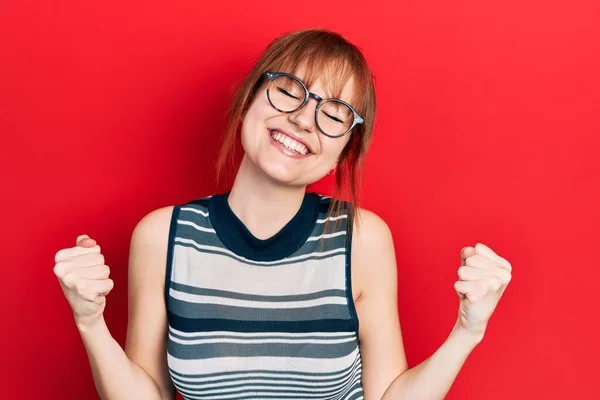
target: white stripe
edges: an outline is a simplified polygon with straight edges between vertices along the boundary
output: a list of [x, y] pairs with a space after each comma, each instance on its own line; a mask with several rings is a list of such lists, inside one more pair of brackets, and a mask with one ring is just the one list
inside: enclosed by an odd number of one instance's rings
[[[228, 336], [249, 337], [247, 338], [264, 336], [287, 337], [293, 338], [298, 337], [314, 336], [321, 337], [331, 337], [333, 338], [337, 337], [348, 336], [351, 332], [283, 332], [243, 332], [221, 331], [199, 332], [185, 332], [177, 330], [169, 326], [170, 331], [180, 336], [189, 337], [199, 337], [222, 336]], [[352, 337], [356, 337], [354, 333]]]
[[[236, 394], [224, 395], [210, 396], [198, 395], [194, 395], [186, 394], [184, 398], [194, 400], [226, 400], [239, 397], [241, 393], [234, 393]], [[293, 400], [303, 400], [322, 399], [322, 396], [319, 394], [310, 395], [306, 394], [301, 397], [294, 397]], [[246, 396], [273, 396], [273, 392], [244, 392], [243, 395]], [[284, 400], [287, 398], [280, 399], [268, 397], [264, 399]]]
[[[351, 392], [347, 394], [346, 394], [349, 389], [348, 389], [338, 397], [335, 400], [348, 398], [352, 396], [353, 394], [358, 392], [362, 390], [362, 384], [361, 387], [355, 389]], [[362, 369], [360, 368], [356, 371], [355, 372], [356, 374], [353, 380], [348, 386], [348, 388], [352, 387], [353, 386], [361, 380], [361, 375]]]
[[317, 219], [316, 223], [323, 223], [327, 221], [327, 220], [332, 221], [334, 221], [340, 219], [347, 218], [348, 216], [349, 215], [346, 214], [342, 215], [334, 217], [330, 217], [323, 219]]
[[301, 379], [308, 381], [307, 384], [313, 385], [326, 384], [328, 382], [318, 382], [338, 379], [343, 376], [354, 374], [362, 369], [360, 361], [359, 362], [347, 367], [352, 367], [352, 370], [346, 370], [332, 374], [321, 376], [308, 375], [299, 373], [289, 373], [257, 372], [249, 373], [245, 372], [235, 373], [224, 373], [217, 377], [214, 376], [197, 378], [181, 377], [179, 376], [176, 370], [173, 374], [174, 379], [187, 384], [201, 384], [206, 381], [210, 383], [216, 379], [258, 379], [281, 378], [295, 380]]
[[244, 294], [261, 295], [300, 295], [333, 289], [346, 290], [345, 249], [340, 249], [335, 255], [321, 260], [309, 259], [299, 262], [278, 266], [274, 268], [244, 264], [218, 254], [199, 251], [193, 248], [175, 245], [171, 281], [199, 288], [223, 290]]
[[[248, 390], [273, 390], [274, 388], [265, 384], [306, 384], [302, 382], [294, 381], [289, 382], [271, 381], [237, 381], [227, 382], [227, 385], [236, 385], [247, 384], [241, 388], [239, 387], [228, 388], [218, 387], [224, 384], [219, 383], [208, 385], [179, 385], [183, 388], [197, 390], [196, 395], [210, 396], [219, 393], [241, 395], [240, 390], [243, 390], [243, 394], [246, 395]], [[323, 383], [324, 386], [331, 385], [331, 387], [323, 388], [315, 387], [311, 386], [291, 389], [288, 390], [301, 390], [304, 392], [315, 392], [319, 394], [320, 398], [335, 396], [339, 398], [339, 394], [345, 397], [349, 397], [344, 395], [355, 382], [357, 377], [352, 376], [352, 384], [347, 378], [336, 382]], [[292, 392], [287, 392], [286, 388], [278, 388], [280, 394], [292, 394]], [[301, 393], [303, 394], [293, 393], [297, 396], [314, 396], [314, 393]], [[356, 389], [351, 393], [355, 393], [361, 389]], [[273, 396], [273, 392], [266, 392]], [[335, 393], [341, 390], [340, 394]], [[262, 383], [264, 385], [256, 385]]]
[[220, 344], [224, 343], [247, 344], [273, 344], [277, 343], [298, 344], [338, 344], [351, 342], [355, 340], [354, 338], [336, 339], [330, 340], [308, 339], [253, 339], [242, 339], [224, 338], [202, 339], [193, 340], [187, 339], [179, 339], [169, 334], [169, 338], [174, 342], [184, 345], [192, 345], [216, 343]]
[[325, 234], [318, 236], [310, 237], [306, 240], [309, 241], [314, 241], [318, 240], [322, 238], [330, 238], [339, 236], [343, 235], [347, 235], [345, 231], [340, 231], [330, 234]]
[[286, 262], [303, 260], [314, 257], [331, 255], [345, 252], [345, 248], [338, 248], [323, 252], [315, 252], [303, 255], [293, 257], [289, 257], [274, 261], [257, 261], [248, 259], [240, 256], [227, 249], [219, 247], [213, 246], [201, 245], [195, 241], [190, 239], [179, 237], [175, 237], [174, 243], [184, 243], [193, 245], [199, 250], [208, 250], [229, 255], [243, 262], [250, 262], [267, 266], [280, 263], [284, 261]]
[[208, 217], [209, 215], [209, 213], [201, 210], [190, 207], [181, 207], [180, 210], [183, 211], [188, 211]]
[[329, 296], [316, 299], [297, 301], [280, 302], [260, 301], [256, 301], [236, 299], [227, 298], [215, 296], [198, 295], [183, 292], [170, 288], [169, 293], [173, 298], [191, 303], [202, 304], [211, 304], [237, 307], [254, 308], [288, 309], [312, 307], [331, 304], [346, 305], [346, 298], [338, 296]]
[[[345, 380], [337, 382], [333, 381], [327, 382], [304, 382], [296, 380], [274, 380], [253, 379], [249, 380], [239, 380], [227, 382], [227, 385], [255, 385], [262, 384], [262, 386], [244, 386], [244, 389], [265, 389], [270, 384], [293, 385], [305, 385], [305, 387], [294, 387], [294, 390], [302, 389], [303, 390], [311, 391], [324, 390], [317, 387], [321, 386], [338, 385], [338, 388], [347, 384]], [[192, 384], [189, 385], [178, 382], [176, 386], [190, 390], [202, 390], [202, 394], [210, 394], [203, 391], [213, 388], [215, 388], [224, 392], [227, 389], [218, 388], [224, 384], [222, 383], [215, 383], [194, 385]], [[286, 389], [279, 389], [283, 394]], [[330, 390], [336, 390], [335, 386]], [[232, 390], [240, 390], [236, 388]]]
[[202, 227], [190, 221], [179, 220], [177, 224], [190, 226], [192, 227], [199, 231], [207, 232], [212, 233], [216, 233], [214, 229]]
[[[357, 388], [355, 389], [347, 395], [346, 394], [346, 398], [350, 398], [351, 397], [355, 394], [361, 391], [363, 389], [361, 388]], [[356, 399], [356, 400], [360, 400], [363, 399], [363, 395]]]
[[358, 347], [346, 356], [338, 358], [295, 358], [291, 359], [286, 357], [222, 357], [199, 360], [191, 359], [193, 360], [179, 359], [174, 357], [170, 354], [167, 355], [169, 367], [181, 374], [201, 374], [222, 373], [223, 371], [234, 372], [244, 372], [248, 370], [260, 370], [269, 369], [279, 371], [282, 373], [293, 372], [300, 373], [304, 372], [313, 373], [324, 373], [343, 370], [352, 365], [359, 352]]
[[[235, 374], [235, 377], [230, 374], [224, 374], [207, 378], [182, 378], [171, 371], [173, 380], [177, 388], [187, 391], [193, 391], [193, 396], [205, 396], [214, 394], [215, 390], [219, 393], [235, 393], [239, 396], [240, 388], [218, 388], [224, 383], [214, 383], [215, 379], [228, 379], [227, 385], [237, 386], [244, 385], [243, 389], [245, 395], [247, 390], [273, 390], [272, 384], [288, 384], [301, 386], [295, 390], [319, 392], [320, 398], [327, 397], [331, 399], [337, 399], [348, 398], [361, 391], [362, 387], [354, 389], [351, 393], [347, 394], [351, 387], [360, 381], [362, 374], [362, 367], [359, 363], [351, 366], [351, 370], [347, 370], [336, 374], [323, 377], [319, 377], [303, 375], [296, 376], [284, 373], [270, 374], [259, 373], [245, 374]], [[312, 396], [311, 392], [300, 395], [296, 392], [294, 399], [299, 399], [303, 396]], [[287, 389], [279, 389], [281, 395], [288, 394]], [[341, 390], [340, 393], [332, 397], [332, 392]], [[262, 386], [256, 385], [262, 383]]]

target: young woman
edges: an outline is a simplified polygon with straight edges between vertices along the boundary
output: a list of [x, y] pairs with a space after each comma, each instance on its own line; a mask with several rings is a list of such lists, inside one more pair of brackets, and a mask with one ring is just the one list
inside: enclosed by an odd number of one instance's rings
[[[220, 172], [240, 143], [244, 153], [230, 191], [153, 211], [139, 222], [132, 235], [129, 265], [129, 322], [125, 350], [113, 339], [102, 317], [107, 295], [114, 286], [98, 244], [86, 235], [78, 236], [75, 247], [60, 250], [56, 255], [55, 273], [71, 306], [88, 355], [97, 389], [102, 399], [172, 399], [176, 389], [187, 399], [443, 399], [469, 353], [482, 339], [490, 316], [511, 277], [511, 264], [482, 244], [463, 248], [455, 288], [460, 298], [458, 319], [445, 343], [429, 359], [408, 370], [397, 312], [396, 265], [392, 238], [386, 223], [373, 213], [357, 207], [358, 177], [371, 136], [375, 111], [375, 97], [372, 75], [360, 51], [338, 34], [323, 30], [304, 30], [285, 35], [271, 43], [245, 79], [232, 104], [230, 119], [218, 164]], [[335, 171], [337, 190], [333, 198], [306, 191], [306, 186]], [[341, 201], [336, 194], [349, 192], [350, 201]]]

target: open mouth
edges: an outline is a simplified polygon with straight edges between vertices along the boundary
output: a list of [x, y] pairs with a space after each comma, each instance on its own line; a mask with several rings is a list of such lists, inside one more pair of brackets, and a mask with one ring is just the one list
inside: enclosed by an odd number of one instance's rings
[[274, 142], [281, 147], [288, 150], [293, 153], [301, 157], [306, 157], [312, 155], [309, 149], [303, 144], [295, 140], [276, 129], [268, 129], [269, 134]]

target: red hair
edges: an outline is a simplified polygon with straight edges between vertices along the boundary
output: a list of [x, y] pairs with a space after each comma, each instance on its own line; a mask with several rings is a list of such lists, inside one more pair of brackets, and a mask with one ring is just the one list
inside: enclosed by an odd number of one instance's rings
[[339, 97], [344, 86], [349, 79], [353, 79], [353, 92], [349, 102], [364, 119], [364, 123], [358, 125], [349, 133], [350, 139], [340, 154], [338, 166], [336, 170], [335, 189], [328, 215], [339, 212], [342, 199], [349, 199], [351, 215], [355, 215], [360, 201], [360, 192], [364, 160], [372, 135], [376, 106], [373, 76], [361, 51], [339, 34], [323, 29], [307, 29], [286, 34], [272, 41], [242, 81], [233, 98], [228, 114], [227, 127], [216, 165], [218, 180], [226, 171], [226, 164], [230, 163], [235, 166], [238, 152], [241, 148], [239, 135], [243, 117], [263, 81], [263, 73], [269, 70], [293, 73], [302, 65], [306, 67], [303, 79], [309, 88], [318, 77], [328, 71], [327, 88], [331, 97]]

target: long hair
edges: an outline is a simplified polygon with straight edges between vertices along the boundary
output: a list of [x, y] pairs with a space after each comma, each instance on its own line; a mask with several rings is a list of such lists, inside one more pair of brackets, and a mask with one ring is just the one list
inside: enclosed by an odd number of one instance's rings
[[[361, 50], [337, 33], [322, 29], [305, 29], [286, 34], [272, 41], [263, 52], [258, 60], [247, 74], [236, 91], [228, 111], [227, 126], [216, 164], [217, 180], [226, 173], [228, 163], [235, 166], [240, 145], [240, 130], [244, 116], [264, 78], [263, 73], [269, 70], [293, 73], [302, 65], [306, 66], [304, 80], [309, 88], [325, 71], [332, 71], [327, 82], [328, 88], [333, 97], [338, 97], [347, 81], [353, 80], [353, 91], [350, 102], [365, 121], [358, 125], [349, 133], [350, 138], [340, 155], [335, 177], [335, 187], [327, 217], [339, 214], [344, 198], [349, 200], [349, 218], [355, 215], [360, 203], [361, 183], [365, 157], [372, 135], [376, 106], [374, 79]], [[330, 219], [328, 218], [324, 228], [326, 233]]]

